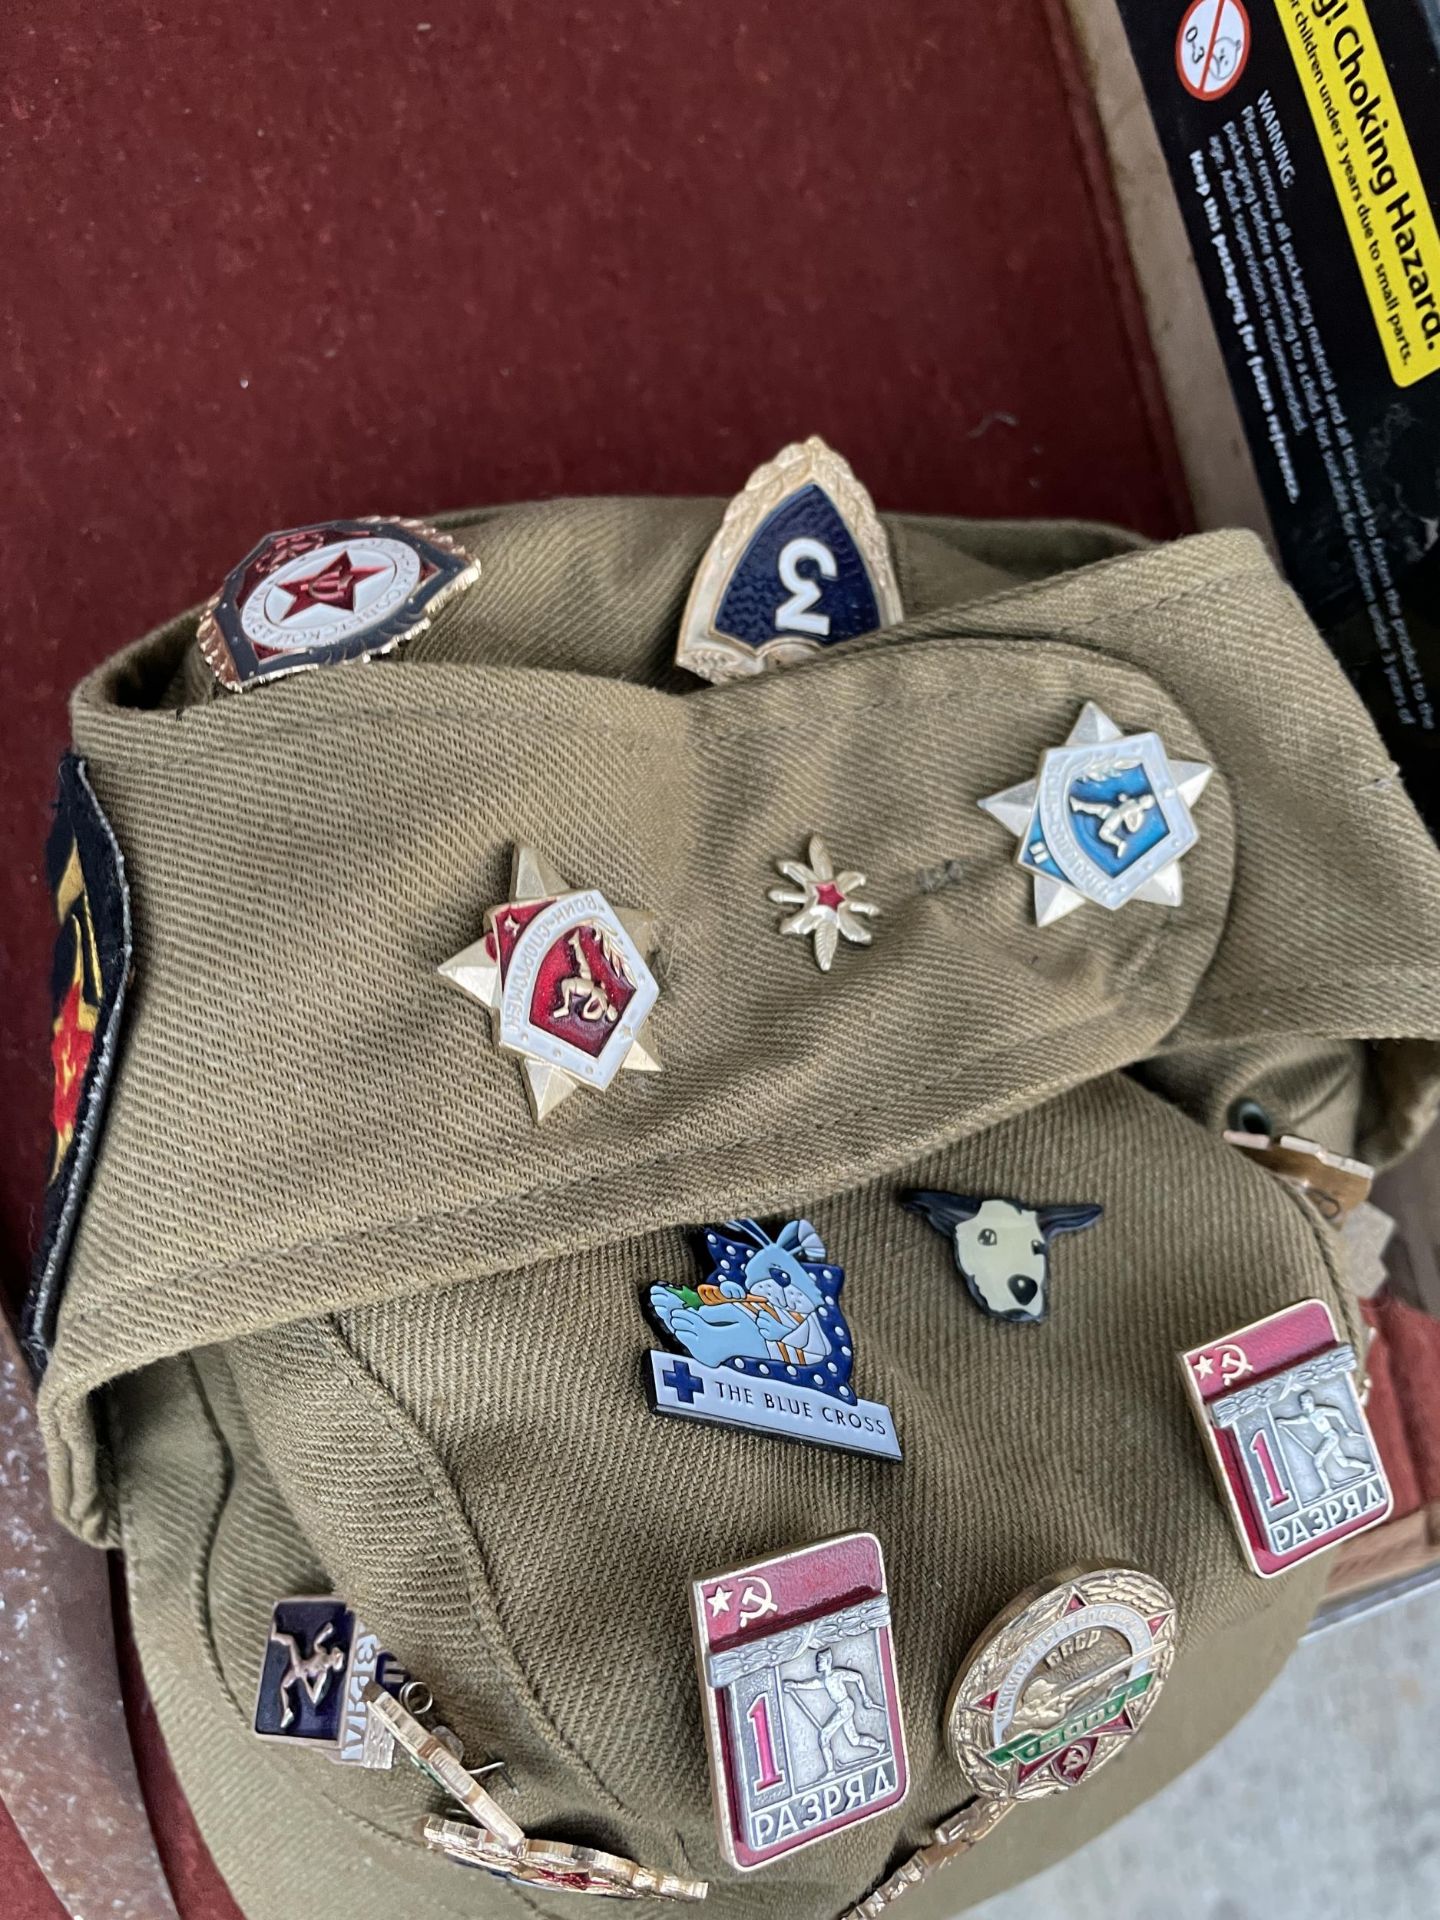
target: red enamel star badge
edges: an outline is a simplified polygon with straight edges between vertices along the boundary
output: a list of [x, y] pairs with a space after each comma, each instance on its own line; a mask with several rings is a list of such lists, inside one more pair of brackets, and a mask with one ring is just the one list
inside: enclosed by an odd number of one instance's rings
[[281, 583], [285, 592], [293, 597], [285, 618], [292, 618], [313, 606], [320, 605], [354, 611], [356, 586], [384, 570], [377, 566], [356, 567], [348, 551], [344, 551], [322, 568], [311, 574]]
[[620, 1071], [659, 1071], [658, 1063], [640, 1038], [660, 989], [644, 960], [655, 939], [648, 915], [613, 908], [598, 889], [573, 890], [528, 848], [516, 848], [510, 899], [487, 913], [483, 937], [441, 965], [439, 973], [490, 1010], [499, 1047], [521, 1057], [533, 1113], [541, 1121], [579, 1085], [603, 1092]]

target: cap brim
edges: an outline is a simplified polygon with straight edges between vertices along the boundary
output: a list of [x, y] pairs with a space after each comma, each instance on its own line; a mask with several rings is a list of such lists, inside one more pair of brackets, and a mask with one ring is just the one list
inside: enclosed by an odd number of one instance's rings
[[[128, 1583], [136, 1638], [147, 1681], [176, 1772], [219, 1870], [250, 1920], [392, 1920], [397, 1913], [421, 1912], [473, 1920], [478, 1915], [533, 1911], [533, 1900], [428, 1853], [418, 1839], [418, 1818], [435, 1800], [409, 1768], [374, 1775], [255, 1740], [248, 1727], [251, 1678], [239, 1650], [261, 1647], [271, 1598], [315, 1585], [320, 1573], [271, 1482], [219, 1365], [170, 1361], [124, 1383], [117, 1444]], [[1164, 1786], [1223, 1737], [1279, 1672], [1324, 1589], [1325, 1559], [1289, 1575], [1265, 1611], [1212, 1631], [1202, 1643], [1186, 1632], [1160, 1708], [1144, 1731], [1142, 1763], [1112, 1766], [1082, 1790], [1030, 1804], [979, 1847], [906, 1896], [907, 1920], [943, 1920], [1053, 1864]], [[756, 1911], [754, 1882], [713, 1878], [706, 1910], [717, 1920]], [[794, 1891], [783, 1875], [773, 1885], [774, 1912], [783, 1912]], [[928, 1835], [926, 1808], [917, 1810], [908, 1832], [918, 1846]], [[916, 1729], [917, 1745], [929, 1745], [930, 1730]]]

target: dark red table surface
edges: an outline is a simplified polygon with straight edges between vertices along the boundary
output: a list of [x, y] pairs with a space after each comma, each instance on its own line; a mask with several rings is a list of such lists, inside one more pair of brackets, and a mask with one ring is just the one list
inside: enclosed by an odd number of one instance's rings
[[[12, 1294], [33, 1236], [46, 1157], [49, 908], [38, 866], [70, 685], [110, 650], [208, 591], [262, 531], [335, 514], [413, 512], [570, 492], [730, 493], [786, 440], [817, 430], [850, 458], [883, 507], [988, 515], [1086, 515], [1171, 535], [1189, 515], [1089, 101], [1059, 1], [839, 0], [720, 6], [685, 0], [580, 5], [371, 0], [305, 6], [11, 0], [0, 23], [0, 285], [6, 458], [0, 461], [0, 850], [0, 1235]], [[186, 1912], [219, 1920], [229, 1907], [190, 1837], [143, 1707], [134, 1705], [143, 1767]], [[0, 1866], [23, 1915], [52, 1912], [42, 1889], [30, 1898], [0, 1826]]]

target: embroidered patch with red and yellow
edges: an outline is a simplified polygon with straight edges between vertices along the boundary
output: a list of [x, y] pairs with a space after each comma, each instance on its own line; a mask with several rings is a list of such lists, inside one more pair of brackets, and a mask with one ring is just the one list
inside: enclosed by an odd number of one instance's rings
[[22, 1344], [37, 1375], [44, 1371], [53, 1344], [68, 1254], [93, 1159], [114, 1066], [132, 954], [131, 918], [123, 857], [78, 755], [67, 754], [60, 765], [54, 823], [45, 855], [58, 926], [52, 972], [52, 1151], [41, 1238], [36, 1252], [31, 1290], [22, 1317]]

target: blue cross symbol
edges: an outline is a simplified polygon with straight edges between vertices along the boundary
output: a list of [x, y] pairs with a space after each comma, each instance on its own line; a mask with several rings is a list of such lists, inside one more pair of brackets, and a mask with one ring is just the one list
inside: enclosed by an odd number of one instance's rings
[[704, 1395], [705, 1389], [702, 1379], [694, 1373], [682, 1359], [673, 1363], [661, 1376], [663, 1384], [672, 1390], [684, 1405], [689, 1406], [697, 1394]]

